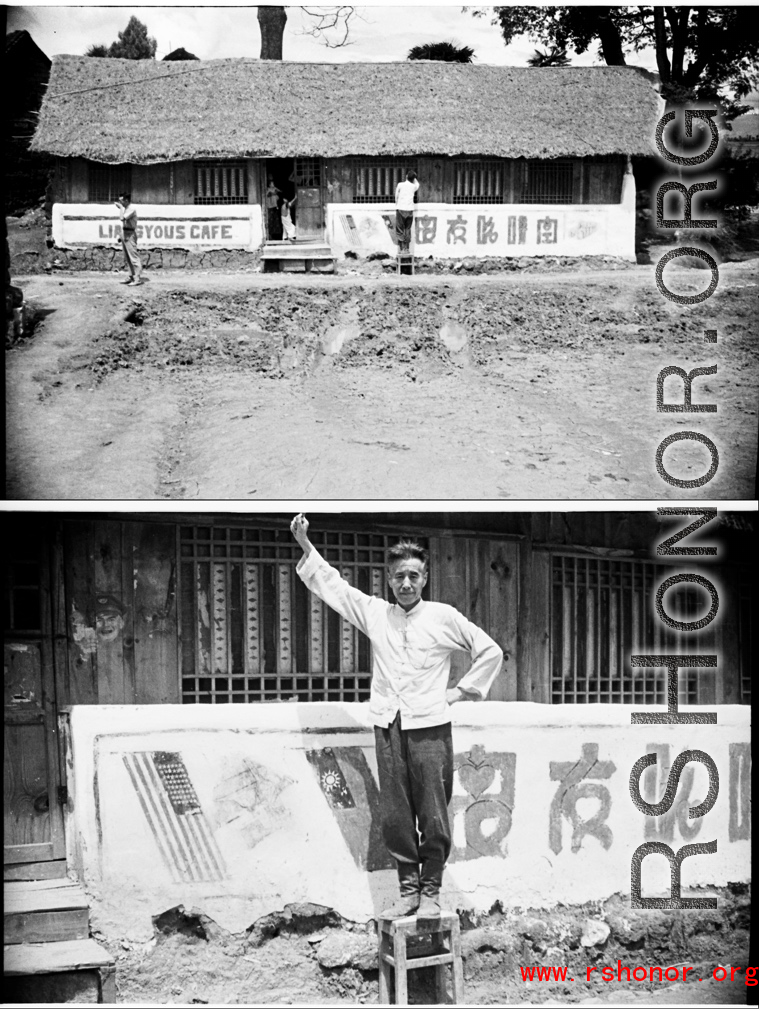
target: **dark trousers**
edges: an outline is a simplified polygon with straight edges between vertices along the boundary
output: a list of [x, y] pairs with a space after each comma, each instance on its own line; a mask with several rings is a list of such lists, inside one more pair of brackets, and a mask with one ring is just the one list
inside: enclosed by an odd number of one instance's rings
[[267, 218], [268, 226], [268, 240], [280, 240], [283, 234], [282, 229], [281, 217], [279, 208], [275, 207], [273, 208], [268, 208]]
[[411, 238], [411, 234], [413, 218], [413, 211], [404, 211], [396, 210], [396, 223], [395, 227], [399, 248], [401, 251], [409, 249]]
[[453, 781], [453, 757], [451, 723], [427, 728], [401, 730], [399, 713], [388, 728], [375, 727], [375, 736], [383, 839], [391, 855], [400, 863], [422, 864], [422, 877], [424, 881], [426, 862], [429, 871], [441, 873], [451, 849], [451, 836], [448, 813]]

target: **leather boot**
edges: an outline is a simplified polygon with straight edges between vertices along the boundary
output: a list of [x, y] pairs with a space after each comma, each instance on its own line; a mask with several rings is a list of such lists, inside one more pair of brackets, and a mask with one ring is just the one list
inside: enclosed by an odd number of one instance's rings
[[440, 893], [444, 868], [444, 864], [428, 860], [422, 864], [421, 877], [421, 897], [417, 914], [417, 918], [429, 920], [439, 919], [441, 914]]
[[420, 903], [420, 883], [419, 866], [415, 864], [398, 862], [397, 867], [400, 890], [400, 898], [389, 907], [381, 912], [381, 917], [387, 919], [394, 919], [409, 916], [415, 914]]

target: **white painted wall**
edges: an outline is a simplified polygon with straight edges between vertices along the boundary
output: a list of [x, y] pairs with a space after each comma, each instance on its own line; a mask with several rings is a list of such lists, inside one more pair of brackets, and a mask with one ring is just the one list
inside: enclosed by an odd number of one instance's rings
[[[366, 856], [383, 859], [383, 846], [370, 847], [367, 781], [376, 780], [372, 728], [366, 724], [367, 705], [273, 703], [241, 706], [75, 706], [70, 713], [69, 760], [73, 802], [67, 832], [69, 855], [94, 897], [99, 927], [139, 939], [151, 935], [151, 917], [179, 903], [202, 910], [228, 929], [240, 932], [261, 916], [298, 900], [328, 905], [350, 920], [367, 921], [395, 896], [395, 872], [387, 868], [365, 871]], [[631, 726], [630, 707], [618, 705], [551, 706], [526, 703], [461, 703], [454, 707], [454, 747], [458, 764], [452, 806], [454, 849], [446, 874], [444, 898], [453, 906], [488, 910], [497, 899], [510, 906], [539, 907], [596, 900], [630, 892], [630, 858], [655, 821], [637, 811], [629, 796], [629, 771], [651, 744], [668, 747], [669, 764], [685, 748], [703, 749], [716, 763], [720, 778], [717, 803], [702, 819], [691, 821], [672, 813], [670, 844], [676, 852], [683, 844], [718, 840], [717, 853], [687, 858], [683, 864], [683, 890], [750, 879], [750, 841], [747, 836], [746, 761], [750, 736], [749, 709], [744, 706], [719, 706], [717, 725]], [[667, 895], [670, 875], [663, 855], [644, 862], [643, 896]], [[681, 779], [677, 803], [695, 805], [707, 795], [707, 772], [702, 764], [689, 764], [693, 780]], [[563, 775], [584, 756], [590, 758], [580, 797], [570, 789], [562, 808]], [[656, 802], [664, 792], [653, 767], [643, 773], [644, 798]], [[596, 831], [583, 832], [604, 805], [608, 808]]]
[[[139, 225], [137, 235], [138, 245], [147, 248], [209, 249], [213, 248], [257, 250], [263, 242], [263, 227], [260, 205], [209, 205], [211, 206], [139, 204], [137, 208]], [[53, 236], [56, 246], [63, 248], [81, 248], [89, 246], [120, 246], [121, 231], [118, 208], [104, 204], [67, 204], [55, 203], [52, 212]]]
[[[579, 256], [606, 255], [635, 260], [635, 184], [632, 172], [624, 175], [620, 203], [597, 205], [537, 205], [533, 204], [453, 205], [441, 203], [421, 203], [415, 209], [411, 249], [417, 255], [437, 258], [551, 256]], [[349, 250], [363, 257], [377, 251], [395, 255], [394, 230], [395, 204], [336, 203], [327, 205], [328, 239], [333, 250], [341, 256]]]

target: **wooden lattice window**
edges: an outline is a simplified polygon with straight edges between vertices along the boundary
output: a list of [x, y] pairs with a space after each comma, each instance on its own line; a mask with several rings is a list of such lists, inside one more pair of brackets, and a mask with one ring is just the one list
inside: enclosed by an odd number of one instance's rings
[[321, 185], [321, 159], [317, 158], [303, 158], [299, 157], [295, 159], [295, 182], [298, 187], [309, 188], [319, 188]]
[[[715, 653], [715, 636], [712, 624], [694, 636], [669, 629], [654, 613], [654, 597], [659, 584], [673, 572], [662, 565], [640, 560], [618, 560], [584, 556], [554, 555], [552, 559], [551, 622], [550, 640], [552, 703], [590, 703], [601, 702], [666, 704], [666, 668], [631, 667], [630, 654]], [[679, 670], [679, 703], [684, 704], [706, 704], [716, 702], [716, 675], [714, 667]], [[691, 620], [703, 612], [703, 594], [689, 582], [667, 591], [666, 611], [682, 620]]]
[[573, 203], [573, 161], [554, 159], [552, 160], [527, 160], [523, 165], [523, 184], [520, 202], [539, 204]]
[[355, 178], [353, 203], [394, 202], [396, 185], [406, 179], [407, 172], [416, 170], [416, 164], [412, 162], [387, 159], [376, 158], [371, 160], [354, 162]]
[[[242, 703], [278, 700], [329, 701], [365, 701], [370, 695], [371, 650], [369, 640], [308, 591], [294, 570], [302, 552], [287, 529], [198, 527], [180, 528], [181, 575], [182, 700], [186, 703]], [[312, 541], [321, 554], [363, 592], [387, 598], [385, 550], [394, 539], [384, 535], [347, 532], [313, 532]]]
[[132, 177], [131, 164], [117, 164], [111, 165], [105, 164], [89, 163], [88, 170], [88, 202], [109, 203], [115, 202], [122, 193], [131, 193]]
[[467, 160], [455, 162], [454, 203], [461, 204], [504, 203], [504, 163], [496, 160]]
[[194, 165], [195, 175], [195, 191], [194, 204], [199, 205], [242, 204], [248, 203], [247, 167], [245, 161], [196, 161]]

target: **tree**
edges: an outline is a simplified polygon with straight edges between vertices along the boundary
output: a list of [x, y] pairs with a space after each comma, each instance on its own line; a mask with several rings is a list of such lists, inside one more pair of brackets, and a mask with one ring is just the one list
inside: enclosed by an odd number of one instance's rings
[[563, 66], [568, 66], [570, 62], [566, 54], [566, 50], [555, 46], [545, 52], [535, 48], [535, 55], [527, 60], [528, 65], [534, 67]]
[[[302, 7], [301, 10], [310, 18], [309, 27], [302, 30], [302, 34], [320, 38], [324, 45], [331, 49], [349, 45], [350, 22], [356, 17], [360, 17], [354, 6], [330, 6], [328, 7]], [[283, 39], [287, 16], [284, 6], [259, 6], [257, 15], [261, 34], [261, 59], [283, 59]], [[329, 34], [336, 31], [336, 35]]]
[[261, 36], [261, 44], [260, 59], [275, 60], [283, 60], [283, 38], [287, 15], [284, 7], [276, 6], [258, 6], [257, 15]]
[[463, 63], [471, 63], [474, 55], [474, 50], [467, 46], [460, 46], [452, 41], [441, 41], [443, 42], [430, 43], [414, 46], [407, 54], [407, 60], [432, 60]]
[[626, 7], [567, 6], [519, 7], [513, 6], [474, 11], [476, 17], [494, 13], [493, 23], [499, 27], [506, 43], [523, 34], [539, 42], [564, 49], [570, 46], [579, 54], [597, 42], [606, 65], [624, 66], [628, 55], [649, 47], [655, 50], [663, 97], [672, 102], [696, 99], [720, 102], [728, 119], [747, 109], [736, 102], [759, 85], [759, 35], [755, 27], [756, 14], [753, 7], [630, 6]]
[[118, 32], [118, 39], [108, 47], [98, 44], [89, 47], [85, 55], [91, 57], [104, 57], [134, 59], [154, 59], [157, 46], [155, 39], [149, 37], [147, 26], [132, 16], [123, 32]]
[[132, 15], [124, 31], [119, 33], [118, 40], [109, 47], [109, 56], [114, 58], [137, 59], [154, 59], [157, 46], [155, 39], [149, 37], [147, 26]]

